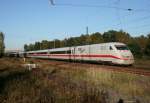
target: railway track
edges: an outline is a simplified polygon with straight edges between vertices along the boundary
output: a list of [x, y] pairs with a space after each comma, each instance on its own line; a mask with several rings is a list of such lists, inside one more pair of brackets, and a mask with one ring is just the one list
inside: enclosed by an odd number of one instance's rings
[[136, 69], [138, 68], [130, 67], [113, 67], [111, 66], [106, 69], [108, 70], [119, 72], [122, 72], [134, 74], [146, 76], [150, 76], [150, 70]]
[[130, 67], [116, 66], [109, 65], [95, 64], [84, 63], [74, 62], [60, 61], [46, 60], [37, 59], [36, 62], [48, 64], [47, 65], [55, 66], [63, 68], [73, 68], [71, 67], [76, 68], [86, 68], [86, 69], [90, 68], [98, 70], [112, 71], [117, 72], [123, 72], [133, 74], [145, 76], [149, 76], [150, 78], [150, 70], [145, 70], [140, 68], [136, 68], [133, 66]]

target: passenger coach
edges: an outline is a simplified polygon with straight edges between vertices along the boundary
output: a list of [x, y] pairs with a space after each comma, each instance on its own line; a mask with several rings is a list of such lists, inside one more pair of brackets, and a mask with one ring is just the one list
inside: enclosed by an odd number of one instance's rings
[[126, 65], [132, 65], [134, 62], [134, 58], [131, 52], [125, 44], [117, 42], [114, 42], [110, 43], [106, 43], [96, 44], [80, 46], [76, 46], [60, 48], [50, 49], [44, 50], [32, 51], [26, 52], [26, 56], [28, 57], [37, 58], [44, 58], [55, 59], [68, 60], [72, 60], [77, 61], [75, 60], [90, 61], [103, 62], [107, 62], [115, 64]]

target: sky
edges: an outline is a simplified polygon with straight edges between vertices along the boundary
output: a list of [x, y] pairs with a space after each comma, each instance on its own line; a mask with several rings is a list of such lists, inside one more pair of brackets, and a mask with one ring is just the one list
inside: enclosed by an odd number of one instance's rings
[[133, 36], [147, 35], [150, 31], [150, 0], [53, 0], [54, 5], [50, 4], [50, 0], [0, 0], [0, 31], [5, 34], [5, 45], [7, 50], [14, 50], [19, 49], [23, 50], [24, 44], [28, 44], [33, 43], [37, 41], [48, 40], [60, 39], [61, 40], [65, 38], [74, 37], [79, 36], [86, 33], [86, 27], [88, 26], [89, 30], [89, 34], [91, 33], [98, 32], [102, 33], [111, 30], [119, 30], [121, 29]]

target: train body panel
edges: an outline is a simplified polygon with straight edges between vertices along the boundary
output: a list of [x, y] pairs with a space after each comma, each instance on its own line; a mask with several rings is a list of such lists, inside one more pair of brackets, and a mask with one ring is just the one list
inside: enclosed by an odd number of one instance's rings
[[100, 61], [109, 62], [115, 64], [117, 64], [130, 65], [134, 63], [134, 59], [132, 54], [130, 50], [129, 50], [125, 44], [116, 42], [111, 42], [113, 43], [106, 43], [96, 44], [80, 46], [66, 47], [62, 48], [50, 49], [44, 50], [32, 51], [26, 52], [27, 56], [26, 54], [27, 57], [38, 58], [44, 58], [55, 59], [76, 60], [87, 61], [91, 61], [102, 62]]

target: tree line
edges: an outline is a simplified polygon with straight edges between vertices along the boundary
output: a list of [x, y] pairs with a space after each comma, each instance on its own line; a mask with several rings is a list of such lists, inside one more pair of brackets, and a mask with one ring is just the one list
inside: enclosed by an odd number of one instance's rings
[[99, 32], [93, 33], [89, 35], [87, 34], [82, 34], [82, 35], [78, 37], [74, 37], [66, 38], [62, 40], [57, 39], [50, 41], [46, 40], [42, 40], [40, 43], [39, 41], [32, 44], [25, 44], [24, 46], [24, 50], [27, 51], [41, 50], [48, 49], [64, 47], [76, 46], [92, 44], [102, 43], [109, 42], [121, 42], [127, 44], [127, 45], [134, 55], [134, 56], [139, 58], [146, 57], [150, 57], [150, 34], [147, 34], [147, 36], [142, 35], [137, 37], [132, 37], [129, 33], [125, 32], [122, 30], [118, 31], [114, 30], [110, 30], [108, 31], [103, 33], [103, 34]]
[[1, 58], [4, 54], [5, 45], [4, 44], [4, 33], [2, 32], [0, 32], [0, 56]]

